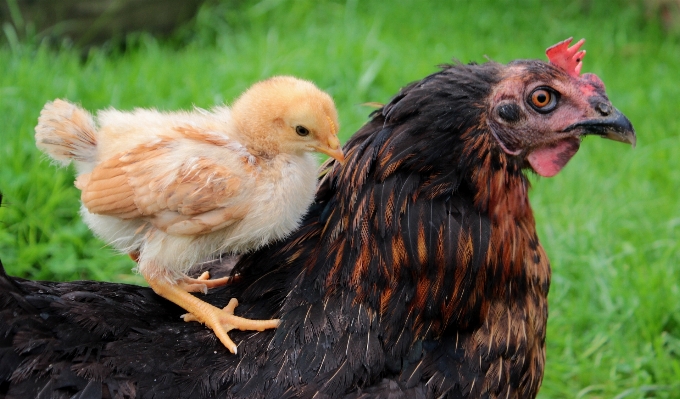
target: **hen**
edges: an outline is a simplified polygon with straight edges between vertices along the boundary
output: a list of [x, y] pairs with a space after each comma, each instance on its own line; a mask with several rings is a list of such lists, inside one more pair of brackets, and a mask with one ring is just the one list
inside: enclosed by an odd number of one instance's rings
[[635, 144], [635, 133], [629, 121], [608, 101], [602, 82], [595, 75], [579, 74], [582, 54], [565, 42], [548, 49], [550, 63], [534, 60], [449, 66], [402, 89], [390, 102], [376, 112], [345, 146], [346, 163], [330, 162], [318, 188], [315, 201], [299, 229], [288, 238], [242, 257], [234, 269], [241, 279], [208, 294], [207, 300], [221, 307], [232, 295], [241, 298], [243, 317], [282, 320], [277, 330], [232, 333], [240, 339], [238, 356], [230, 356], [201, 328], [176, 322], [179, 310], [150, 294], [148, 289], [118, 284], [86, 282], [60, 283], [33, 282], [1, 276], [0, 344], [0, 391], [8, 398], [37, 396], [157, 398], [161, 397], [278, 398], [535, 398], [543, 376], [550, 267], [538, 239], [528, 196], [527, 170], [548, 176], [557, 173], [576, 152], [584, 135], [595, 135]]
[[337, 113], [332, 99], [309, 82], [290, 77], [276, 77], [256, 84], [242, 95], [231, 108], [217, 107], [210, 112], [202, 111], [166, 113], [141, 109], [124, 113], [111, 109], [98, 113], [98, 128], [87, 112], [65, 101], [57, 100], [46, 105], [41, 113], [36, 131], [36, 145], [55, 160], [66, 165], [73, 161], [79, 173], [75, 184], [82, 191], [82, 218], [96, 234], [139, 262], [138, 269], [156, 293], [188, 310], [186, 321], [197, 320], [209, 326], [228, 349], [235, 354], [237, 348], [226, 333], [233, 328], [259, 330], [276, 327], [278, 320], [255, 321], [233, 316], [236, 298], [223, 311], [189, 294], [224, 284], [230, 279], [209, 280], [207, 273], [197, 279], [185, 276], [191, 266], [221, 252], [244, 253], [286, 236], [294, 229], [313, 200], [317, 177], [317, 164], [310, 151], [317, 150], [343, 161], [337, 135]]

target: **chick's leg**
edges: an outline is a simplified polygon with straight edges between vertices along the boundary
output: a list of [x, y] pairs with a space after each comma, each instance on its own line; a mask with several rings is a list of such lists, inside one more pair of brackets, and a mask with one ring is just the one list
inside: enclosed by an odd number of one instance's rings
[[237, 347], [229, 337], [227, 332], [234, 329], [245, 330], [253, 330], [262, 331], [266, 329], [276, 328], [279, 324], [279, 319], [265, 320], [253, 320], [240, 317], [234, 315], [234, 310], [238, 304], [237, 300], [233, 298], [225, 308], [220, 309], [210, 304], [195, 297], [182, 288], [178, 285], [167, 281], [162, 278], [147, 278], [147, 281], [151, 287], [157, 294], [181, 307], [191, 313], [184, 316], [184, 321], [198, 321], [209, 327], [228, 350], [235, 354], [237, 353]]
[[213, 288], [228, 284], [238, 279], [238, 276], [217, 278], [215, 279], [210, 279], [210, 274], [206, 271], [201, 274], [198, 278], [191, 278], [187, 276], [181, 279], [178, 283], [180, 287], [189, 292], [200, 292], [207, 293], [207, 290]]
[[[177, 283], [187, 292], [202, 292], [206, 295], [208, 289], [214, 288], [225, 285], [237, 280], [239, 276], [216, 278], [218, 279], [210, 279], [210, 274], [206, 271], [201, 274], [198, 278], [191, 278], [186, 276]], [[134, 262], [139, 263], [140, 253], [137, 251], [128, 253], [129, 256]]]

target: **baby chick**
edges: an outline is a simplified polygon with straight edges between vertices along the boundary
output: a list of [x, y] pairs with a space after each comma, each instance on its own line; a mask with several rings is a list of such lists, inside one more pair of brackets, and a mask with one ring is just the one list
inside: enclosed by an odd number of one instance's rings
[[231, 108], [224, 106], [209, 111], [201, 110], [168, 113], [144, 109], [125, 112], [110, 109], [98, 112], [97, 122], [84, 110], [63, 100], [47, 103], [41, 113], [35, 134], [37, 147], [64, 166], [73, 161], [77, 170], [76, 186], [81, 190], [81, 216], [96, 235], [138, 261], [138, 269], [156, 293], [187, 310], [185, 320], [205, 323], [232, 353], [236, 353], [236, 346], [226, 333], [232, 329], [260, 331], [278, 326], [278, 320], [249, 320], [234, 315], [236, 298], [221, 310], [189, 294], [227, 283], [229, 278], [210, 280], [206, 274], [194, 280], [185, 274], [195, 263], [220, 253], [244, 253], [285, 237], [296, 228], [314, 197], [317, 178], [317, 163], [311, 151], [322, 152], [340, 161], [344, 160], [337, 134], [337, 112], [331, 97], [309, 82], [282, 75], [257, 83], [239, 97]]

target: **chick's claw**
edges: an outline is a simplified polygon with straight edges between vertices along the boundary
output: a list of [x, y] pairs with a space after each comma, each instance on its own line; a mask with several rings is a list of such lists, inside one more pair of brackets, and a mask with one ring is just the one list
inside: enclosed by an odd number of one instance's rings
[[223, 344], [228, 349], [235, 355], [237, 352], [237, 347], [227, 334], [230, 330], [237, 329], [242, 331], [249, 330], [263, 331], [267, 329], [277, 328], [280, 322], [279, 319], [263, 320], [255, 320], [244, 318], [234, 315], [234, 311], [238, 304], [237, 298], [232, 298], [226, 306], [222, 309], [212, 307], [204, 311], [202, 317], [189, 313], [183, 315], [182, 317], [185, 322], [190, 322], [194, 321], [202, 323], [211, 328]]

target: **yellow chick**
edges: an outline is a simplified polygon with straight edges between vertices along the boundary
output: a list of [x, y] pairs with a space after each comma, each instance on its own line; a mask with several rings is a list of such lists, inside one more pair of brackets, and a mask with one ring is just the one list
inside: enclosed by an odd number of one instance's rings
[[234, 315], [235, 298], [222, 310], [190, 294], [227, 283], [229, 278], [210, 280], [207, 274], [195, 279], [185, 275], [194, 264], [220, 253], [244, 253], [285, 237], [297, 227], [314, 197], [317, 179], [317, 163], [311, 151], [323, 152], [340, 161], [344, 160], [337, 134], [338, 127], [337, 112], [330, 96], [308, 81], [282, 76], [257, 83], [240, 96], [231, 108], [224, 106], [207, 111], [170, 112], [142, 109], [126, 112], [110, 109], [98, 112], [97, 124], [88, 112], [62, 99], [47, 103], [40, 114], [35, 137], [38, 148], [66, 167], [73, 160], [78, 174], [75, 184], [81, 191], [81, 216], [96, 235], [138, 261], [138, 270], [157, 294], [188, 310], [185, 321], [199, 321], [208, 326], [232, 353], [236, 353], [236, 346], [226, 333], [232, 329], [260, 331], [278, 326], [278, 320], [249, 320]]

